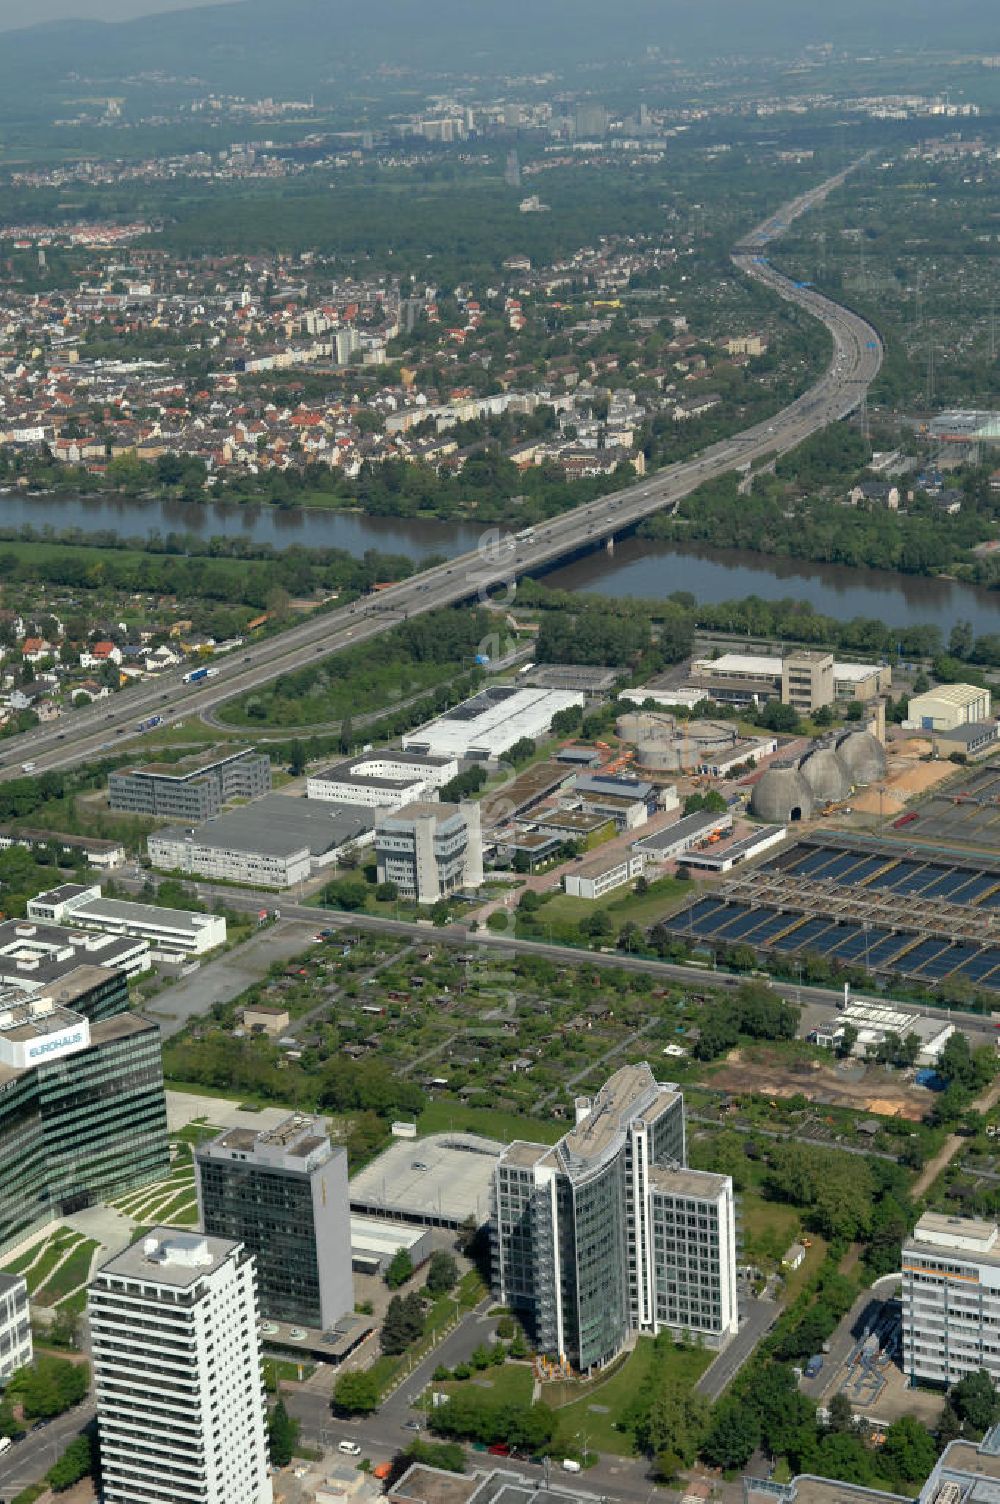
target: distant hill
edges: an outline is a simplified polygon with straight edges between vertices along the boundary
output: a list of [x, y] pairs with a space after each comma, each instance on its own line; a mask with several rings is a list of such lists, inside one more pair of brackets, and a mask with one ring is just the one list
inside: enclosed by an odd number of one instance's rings
[[541, 70], [591, 58], [638, 57], [651, 45], [670, 55], [695, 57], [737, 52], [752, 55], [785, 53], [806, 42], [913, 50], [957, 47], [996, 50], [994, 0], [832, 0], [629, 0], [443, 0], [242, 0], [238, 3], [162, 14], [126, 23], [60, 22], [5, 33], [0, 51], [0, 89], [55, 85], [71, 71], [98, 80], [155, 67], [179, 76], [195, 74], [214, 87], [255, 92], [307, 92], [329, 81], [380, 65], [439, 71]]

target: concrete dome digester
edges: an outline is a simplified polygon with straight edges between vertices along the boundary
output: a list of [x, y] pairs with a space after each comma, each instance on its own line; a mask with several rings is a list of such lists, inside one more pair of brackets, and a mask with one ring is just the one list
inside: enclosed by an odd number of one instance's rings
[[886, 759], [884, 747], [869, 731], [858, 728], [844, 732], [838, 739], [836, 745], [837, 754], [847, 770], [851, 783], [855, 785], [868, 785], [876, 782], [886, 775]]
[[768, 823], [786, 824], [811, 818], [815, 810], [816, 802], [813, 791], [795, 761], [772, 763], [754, 786], [751, 798], [751, 812]]

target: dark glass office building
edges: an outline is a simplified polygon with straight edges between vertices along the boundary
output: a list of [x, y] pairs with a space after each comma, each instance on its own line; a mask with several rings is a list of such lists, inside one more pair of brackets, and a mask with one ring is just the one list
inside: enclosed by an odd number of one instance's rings
[[125, 1011], [93, 1022], [84, 1014], [43, 994], [27, 999], [8, 990], [0, 995], [0, 1251], [37, 1226], [168, 1174], [169, 1154], [159, 1029], [147, 1020]]
[[331, 1145], [323, 1120], [294, 1115], [270, 1131], [234, 1128], [198, 1148], [196, 1158], [199, 1204], [205, 1233], [241, 1242], [255, 1255], [261, 1313], [268, 1318], [323, 1331], [330, 1330], [353, 1306], [349, 1194], [346, 1150]]

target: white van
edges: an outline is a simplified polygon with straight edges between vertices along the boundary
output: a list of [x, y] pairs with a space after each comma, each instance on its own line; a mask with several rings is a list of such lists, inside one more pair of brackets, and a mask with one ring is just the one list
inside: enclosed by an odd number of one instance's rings
[[567, 1458], [562, 1460], [561, 1467], [564, 1472], [576, 1474], [581, 1472], [581, 1463], [575, 1460]]
[[343, 1454], [356, 1457], [361, 1455], [361, 1446], [355, 1442], [346, 1439], [339, 1442], [338, 1447], [339, 1452]]
[[12, 1438], [8, 1436], [2, 1436], [0, 1439], [0, 1454], [4, 1453], [12, 1447]]

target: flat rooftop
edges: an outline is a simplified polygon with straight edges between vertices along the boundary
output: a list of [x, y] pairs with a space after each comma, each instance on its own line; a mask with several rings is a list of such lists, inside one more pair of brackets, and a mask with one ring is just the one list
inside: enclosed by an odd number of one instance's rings
[[483, 824], [499, 822], [524, 811], [565, 784], [572, 776], [572, 769], [550, 761], [542, 761], [523, 771], [501, 789], [484, 796], [481, 804]]
[[0, 981], [26, 981], [47, 987], [88, 962], [94, 963], [94, 969], [113, 970], [135, 957], [137, 946], [146, 943], [131, 937], [110, 935], [99, 931], [75, 932], [69, 927], [31, 920], [10, 920], [0, 923]]
[[387, 1493], [387, 1497], [398, 1504], [597, 1504], [597, 1496], [560, 1482], [544, 1485], [540, 1479], [526, 1477], [516, 1472], [513, 1465], [467, 1476], [458, 1475], [417, 1463], [412, 1465]]
[[439, 825], [463, 814], [460, 804], [418, 800], [414, 800], [396, 810], [378, 812], [376, 828], [380, 829], [400, 825], [405, 826], [418, 819], [430, 817]]
[[658, 831], [639, 838], [632, 844], [645, 851], [653, 851], [670, 848], [679, 840], [697, 837], [700, 832], [719, 828], [727, 823], [732, 824], [732, 814], [728, 810], [716, 813], [700, 811], [682, 817]]
[[[352, 783], [360, 786], [393, 787], [410, 784], [423, 772], [437, 771], [454, 763], [454, 757], [427, 755], [398, 749], [383, 748], [354, 757], [346, 758], [309, 776], [315, 780]], [[401, 771], [391, 775], [364, 771], [380, 764], [395, 764]]]
[[[213, 921], [215, 916], [187, 910], [181, 910], [100, 896], [80, 903], [59, 922], [71, 928], [75, 919], [138, 924], [177, 931], [182, 930], [193, 934]], [[62, 903], [87, 893], [88, 889], [80, 885], [65, 884], [60, 887], [38, 895], [34, 901]]]
[[666, 1194], [697, 1199], [715, 1199], [722, 1194], [726, 1184], [726, 1176], [684, 1168], [671, 1168], [652, 1166], [648, 1171], [650, 1182]]
[[13, 1006], [0, 1003], [0, 1032], [6, 1038], [16, 1042], [22, 1042], [46, 1036], [70, 1028], [80, 1020], [80, 1015], [63, 1007], [49, 1004], [47, 999], [37, 998], [17, 1002]]
[[575, 690], [593, 693], [609, 691], [621, 676], [621, 669], [568, 664], [532, 665], [530, 672], [524, 674], [524, 679], [534, 686], [553, 689]]
[[509, 1144], [503, 1156], [504, 1164], [519, 1168], [530, 1168], [544, 1159], [551, 1151], [551, 1146], [527, 1141], [519, 1140]]
[[350, 1222], [352, 1251], [373, 1253], [381, 1255], [392, 1255], [401, 1247], [411, 1250], [426, 1234], [426, 1229], [419, 1225], [396, 1222], [374, 1218], [351, 1217]]
[[184, 1289], [189, 1287], [206, 1275], [215, 1272], [240, 1245], [234, 1241], [166, 1226], [156, 1226], [142, 1238], [101, 1266], [97, 1275], [128, 1279]]
[[223, 751], [214, 749], [184, 758], [174, 763], [158, 763], [138, 764], [118, 770], [119, 775], [152, 777], [182, 782], [204, 775], [217, 768], [249, 755], [257, 755], [253, 745]]
[[442, 1225], [459, 1225], [470, 1213], [481, 1223], [487, 1219], [493, 1172], [505, 1145], [478, 1135], [458, 1132], [432, 1135], [418, 1140], [398, 1140], [350, 1180], [351, 1213], [392, 1215], [406, 1221]]
[[155, 833], [157, 837], [218, 849], [285, 857], [307, 848], [314, 855], [320, 855], [357, 839], [374, 829], [376, 812], [360, 805], [333, 805], [272, 792], [249, 804], [219, 815], [195, 827], [173, 826]]

